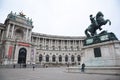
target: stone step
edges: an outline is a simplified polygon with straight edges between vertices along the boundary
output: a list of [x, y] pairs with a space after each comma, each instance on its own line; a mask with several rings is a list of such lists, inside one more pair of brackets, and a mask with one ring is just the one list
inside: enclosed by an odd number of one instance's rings
[[67, 72], [80, 73], [95, 74], [107, 74], [116, 75], [120, 75], [120, 67], [86, 67], [84, 72], [81, 72], [81, 67], [70, 67], [66, 68], [66, 70]]

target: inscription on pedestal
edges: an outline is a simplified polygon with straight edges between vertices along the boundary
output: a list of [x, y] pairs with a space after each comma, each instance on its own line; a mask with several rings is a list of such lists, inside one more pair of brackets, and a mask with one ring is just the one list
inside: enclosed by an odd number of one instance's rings
[[87, 38], [84, 40], [84, 46], [91, 45], [91, 44], [95, 44], [108, 41], [114, 40], [118, 40], [114, 34], [115, 33], [110, 32], [112, 33], [106, 33], [102, 34], [104, 33], [91, 37]]

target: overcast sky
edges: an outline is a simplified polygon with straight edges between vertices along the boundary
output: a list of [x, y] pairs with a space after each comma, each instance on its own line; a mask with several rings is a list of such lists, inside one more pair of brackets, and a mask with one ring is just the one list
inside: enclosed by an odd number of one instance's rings
[[[120, 1], [118, 0], [0, 0], [0, 23], [4, 23], [5, 20], [8, 14], [12, 11], [18, 13], [22, 11], [26, 16], [32, 18], [34, 27], [33, 30], [33, 32], [37, 32], [47, 34], [55, 35], [70, 36], [85, 36], [84, 31], [90, 24], [89, 15], [92, 14], [95, 16], [98, 11], [102, 11], [105, 19], [110, 19], [112, 23], [112, 24], [110, 27], [108, 24], [104, 26], [102, 26], [103, 30], [107, 30], [108, 32], [112, 32], [116, 34], [116, 35], [120, 40]], [[98, 32], [99, 34], [99, 29]]]

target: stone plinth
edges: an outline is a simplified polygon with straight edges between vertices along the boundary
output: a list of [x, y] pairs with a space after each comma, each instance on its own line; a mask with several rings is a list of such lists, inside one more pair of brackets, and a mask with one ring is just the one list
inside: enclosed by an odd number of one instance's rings
[[83, 47], [82, 62], [83, 62], [87, 65], [85, 66], [93, 66], [91, 67], [95, 66], [99, 67], [102, 66], [103, 67], [104, 66], [108, 66], [106, 67], [111, 66], [120, 66], [120, 41], [116, 40], [112, 41], [109, 41], [95, 44], [89, 45]]
[[88, 45], [100, 43], [109, 41], [118, 40], [114, 33], [110, 32], [108, 33], [107, 31], [103, 31], [99, 34], [91, 37], [86, 38], [84, 41], [84, 46], [88, 46]]

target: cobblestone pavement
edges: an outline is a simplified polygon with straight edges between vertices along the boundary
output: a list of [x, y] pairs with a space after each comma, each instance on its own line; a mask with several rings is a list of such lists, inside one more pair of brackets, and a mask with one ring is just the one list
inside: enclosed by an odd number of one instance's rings
[[93, 74], [77, 73], [71, 73], [67, 72], [65, 68], [61, 67], [63, 68], [37, 68], [34, 70], [31, 68], [30, 68], [22, 69], [24, 68], [20, 69], [19, 68], [13, 69], [4, 69], [6, 68], [2, 69], [1, 67], [0, 72], [0, 80], [120, 80], [120, 75], [107, 75], [97, 74]]

